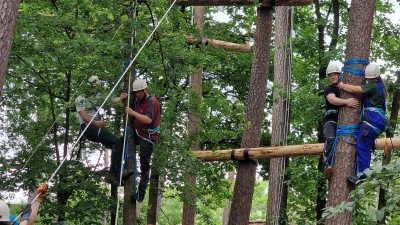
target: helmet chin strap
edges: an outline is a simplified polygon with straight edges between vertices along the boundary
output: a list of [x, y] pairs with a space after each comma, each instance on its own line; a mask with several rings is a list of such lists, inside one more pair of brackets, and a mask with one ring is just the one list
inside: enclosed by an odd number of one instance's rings
[[335, 83], [332, 83], [332, 85], [337, 86], [339, 83], [339, 81]]

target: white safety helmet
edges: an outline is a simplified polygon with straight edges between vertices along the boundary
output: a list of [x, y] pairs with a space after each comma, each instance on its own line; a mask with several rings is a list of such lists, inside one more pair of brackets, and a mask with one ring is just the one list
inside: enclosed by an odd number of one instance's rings
[[328, 75], [332, 73], [339, 73], [340, 75], [341, 71], [341, 69], [340, 71], [339, 66], [333, 63], [330, 63], [327, 68], [326, 71], [326, 75]]
[[367, 66], [365, 70], [365, 78], [375, 78], [379, 76], [380, 76], [380, 69], [378, 64], [372, 63], [368, 65]]
[[135, 91], [145, 90], [143, 89], [147, 88], [147, 85], [145, 80], [141, 79], [137, 79], [133, 82], [132, 86], [132, 90]]
[[5, 222], [9, 222], [10, 220], [10, 211], [9, 207], [4, 201], [0, 200], [0, 222], [7, 221]]
[[91, 76], [88, 81], [89, 83], [89, 85], [94, 86], [100, 86], [101, 84], [101, 82], [99, 78], [97, 77], [99, 76]]

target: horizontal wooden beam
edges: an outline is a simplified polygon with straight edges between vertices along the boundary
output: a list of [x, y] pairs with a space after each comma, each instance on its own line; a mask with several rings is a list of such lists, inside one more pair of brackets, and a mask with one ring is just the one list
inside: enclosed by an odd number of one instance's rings
[[[238, 160], [242, 160], [246, 159], [245, 156], [247, 154], [249, 159], [273, 158], [280, 157], [310, 156], [311, 155], [322, 155], [324, 143], [319, 143], [317, 144], [308, 144], [302, 145], [282, 146], [270, 147], [250, 148], [246, 154], [246, 149], [243, 148], [234, 150], [203, 151], [194, 151], [193, 153], [197, 159], [202, 159], [205, 161], [215, 161]], [[385, 149], [391, 149], [392, 147], [391, 141], [393, 144], [394, 148], [400, 148], [400, 138], [392, 138], [392, 142], [390, 139], [376, 139], [376, 149], [382, 150]]]
[[[182, 6], [254, 6], [254, 1], [252, 0], [177, 0], [175, 4]], [[304, 6], [311, 5], [311, 0], [259, 0], [260, 5], [263, 6]], [[138, 2], [145, 2], [148, 0], [138, 0]], [[170, 0], [171, 4], [174, 0]]]
[[251, 52], [251, 49], [249, 45], [244, 44], [240, 44], [222, 41], [214, 39], [202, 38], [202, 40], [200, 41], [191, 36], [187, 35], [189, 36], [186, 36], [187, 40], [187, 43], [191, 45], [196, 44], [208, 45], [208, 46], [216, 48], [220, 48], [229, 51], [240, 52], [247, 53]]

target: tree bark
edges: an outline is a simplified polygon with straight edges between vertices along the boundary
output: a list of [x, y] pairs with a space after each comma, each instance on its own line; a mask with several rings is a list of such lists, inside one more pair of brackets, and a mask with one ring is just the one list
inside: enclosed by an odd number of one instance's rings
[[148, 204], [150, 208], [147, 212], [147, 224], [150, 225], [155, 225], [157, 221], [157, 212], [160, 204], [159, 199], [159, 187], [160, 189], [159, 181], [160, 179], [159, 172], [155, 169], [153, 167], [150, 179], [149, 192], [149, 199]]
[[20, 2], [15, 0], [2, 0], [0, 3], [0, 62], [0, 99], [1, 99], [3, 87], [5, 80], [7, 72], [9, 58], [13, 40], [15, 28], [17, 20], [17, 16]]
[[[136, 201], [132, 202], [129, 196], [134, 193], [134, 188], [137, 188], [137, 184], [135, 175], [133, 175], [128, 178], [124, 180], [123, 215], [123, 225], [129, 225], [136, 224], [137, 214], [131, 212], [136, 212], [138, 205]], [[136, 144], [134, 138], [129, 138], [134, 131], [130, 130], [126, 132], [125, 142], [124, 146], [127, 153], [124, 153], [134, 157], [134, 159], [126, 157], [125, 165], [126, 163], [125, 169], [133, 169], [138, 170], [136, 155]], [[124, 92], [130, 94], [130, 100], [136, 98], [134, 93], [130, 92], [129, 87], [129, 83], [132, 83], [136, 76], [129, 71], [124, 75], [124, 89], [123, 87]], [[126, 54], [124, 57], [126, 61], [130, 60], [132, 56], [130, 54]], [[128, 106], [132, 101], [128, 102], [128, 98], [124, 103], [124, 106]], [[128, 116], [128, 121], [133, 123], [132, 116]], [[125, 115], [123, 122], [125, 127], [127, 117]], [[133, 67], [137, 64], [134, 62], [132, 66]], [[126, 145], [130, 145], [127, 150]], [[131, 123], [130, 126], [134, 126]], [[132, 105], [129, 107], [133, 107]]]
[[[248, 148], [260, 146], [261, 131], [264, 118], [264, 110], [266, 94], [266, 90], [269, 67], [270, 59], [270, 48], [272, 32], [272, 27], [273, 7], [261, 7], [257, 9], [257, 19], [254, 52], [249, 90], [248, 101], [246, 112], [246, 124], [251, 125], [244, 132], [242, 138], [241, 146]], [[239, 161], [237, 171], [237, 177], [234, 188], [234, 192], [228, 225], [239, 225], [248, 224], [249, 221], [252, 199], [254, 191], [255, 178], [257, 166], [257, 162], [252, 160], [247, 160], [243, 161]]]
[[[203, 68], [204, 67], [200, 66], [194, 70], [196, 70], [190, 77], [190, 82], [191, 90], [189, 102], [192, 107], [189, 108], [188, 123], [189, 138], [191, 143], [191, 151], [199, 151], [199, 136], [201, 115], [197, 110], [199, 102], [201, 102], [202, 88], [202, 76]], [[197, 181], [196, 177], [192, 175], [187, 175], [188, 183], [186, 190], [189, 197], [189, 202], [184, 202], [183, 209], [182, 224], [194, 225], [195, 219], [196, 209], [195, 205], [196, 201], [196, 197], [195, 192], [189, 192], [191, 188], [187, 188], [190, 186], [196, 187]], [[195, 6], [194, 9], [194, 23], [202, 34], [203, 31], [205, 18], [205, 6]]]
[[[394, 94], [392, 102], [392, 105], [389, 122], [390, 120], [390, 127], [393, 131], [396, 130], [398, 114], [399, 110], [400, 94], [400, 90], [398, 89], [396, 90]], [[379, 210], [386, 206], [387, 201], [386, 198], [386, 190], [385, 188], [381, 186], [379, 192], [378, 206], [378, 210]], [[386, 148], [382, 159], [382, 166], [390, 164], [391, 158], [392, 150], [389, 146], [387, 150]], [[400, 71], [397, 71], [396, 74], [397, 78], [395, 83], [397, 89], [400, 85]], [[386, 211], [387, 212], [382, 219], [377, 221], [377, 224], [386, 224], [386, 217], [390, 214]], [[391, 134], [386, 133], [386, 138], [391, 138], [394, 136]]]
[[[231, 208], [231, 203], [233, 202], [229, 199], [227, 199], [225, 200], [226, 208], [224, 208], [223, 218], [223, 222], [222, 225], [228, 225], [230, 212]], [[229, 171], [228, 174], [228, 179], [233, 185], [235, 181], [235, 171]], [[232, 191], [234, 187], [230, 186], [228, 188], [229, 191]]]
[[[317, 23], [318, 39], [318, 46], [319, 82], [319, 89], [322, 96], [325, 88], [321, 86], [322, 81], [326, 78], [326, 72], [328, 61], [326, 54], [328, 54], [335, 50], [338, 44], [340, 19], [339, 0], [332, 0], [333, 24], [331, 32], [332, 33], [331, 37], [330, 35], [331, 41], [328, 48], [328, 52], [325, 52], [326, 47], [325, 44], [325, 31], [327, 28], [327, 24], [323, 23]], [[322, 224], [325, 222], [322, 220], [323, 216], [323, 212], [327, 201], [325, 197], [327, 190], [326, 180], [321, 178], [317, 182], [317, 193], [318, 191], [316, 202], [316, 224]], [[315, 0], [314, 3], [315, 13], [318, 21], [324, 19], [321, 13], [320, 4], [320, 0]], [[324, 142], [323, 129], [322, 122], [323, 118], [320, 118], [318, 125], [318, 142], [320, 143]], [[323, 168], [323, 158], [321, 155], [319, 162], [318, 168]]]
[[[353, 58], [357, 58], [367, 60], [369, 59], [371, 39], [375, 0], [353, 0], [351, 3], [350, 20], [345, 53], [346, 57], [346, 61]], [[346, 177], [354, 172], [355, 162], [356, 146], [348, 144], [340, 140], [337, 144], [337, 149], [335, 155], [335, 164], [332, 177], [329, 182], [328, 199], [328, 206], [336, 206], [343, 202], [350, 201], [349, 194], [354, 188], [354, 184], [347, 181]], [[353, 125], [359, 123], [360, 108], [340, 107], [339, 114], [338, 126], [345, 125]], [[341, 225], [351, 224], [352, 218], [352, 212], [345, 212], [326, 220], [326, 225], [330, 225], [343, 224]], [[365, 83], [365, 78], [345, 72], [343, 75], [343, 82], [355, 85], [361, 85]], [[361, 100], [361, 94], [357, 95], [343, 92], [341, 97], [346, 99], [352, 97]], [[341, 137], [354, 144], [355, 142], [352, 137], [345, 136]], [[361, 69], [365, 70], [365, 65], [349, 65]]]
[[[275, 22], [276, 26], [275, 35], [274, 76], [274, 83], [276, 86], [274, 89], [273, 94], [271, 146], [282, 146], [287, 144], [286, 140], [289, 130], [289, 107], [288, 96], [290, 92], [291, 66], [291, 51], [289, 41], [292, 29], [291, 20], [292, 9], [286, 6], [282, 6], [280, 7], [275, 7]], [[287, 219], [287, 215], [286, 211], [287, 207], [287, 200], [288, 188], [285, 182], [287, 180], [287, 176], [285, 176], [285, 171], [288, 166], [289, 162], [288, 158], [282, 157], [270, 159], [270, 168], [275, 168], [270, 171], [268, 193], [268, 199], [266, 219], [266, 225], [286, 224]]]

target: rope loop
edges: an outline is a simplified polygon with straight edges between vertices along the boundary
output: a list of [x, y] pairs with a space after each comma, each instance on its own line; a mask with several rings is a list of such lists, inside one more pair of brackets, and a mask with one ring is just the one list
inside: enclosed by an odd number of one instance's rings
[[357, 140], [358, 132], [360, 126], [359, 124], [355, 124], [353, 125], [343, 125], [337, 126], [336, 135], [331, 151], [329, 155], [328, 159], [330, 159], [329, 165], [332, 166], [334, 165], [334, 158], [336, 150], [336, 148], [338, 140], [340, 140], [345, 143], [355, 145], [355, 143], [351, 143], [351, 142], [340, 137], [341, 136], [347, 136], [354, 137], [352, 138], [356, 141]]
[[345, 67], [350, 65], [359, 64], [368, 65], [369, 63], [369, 61], [361, 59], [355, 58], [351, 59], [350, 59], [345, 62], [343, 67], [342, 68], [342, 72], [340, 76], [340, 81], [342, 81], [342, 78], [343, 72], [351, 73], [360, 76], [365, 76], [365, 71], [357, 68], [351, 67]]

